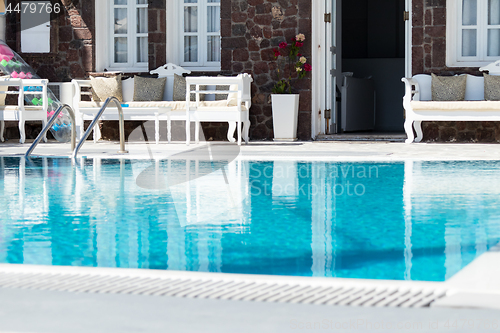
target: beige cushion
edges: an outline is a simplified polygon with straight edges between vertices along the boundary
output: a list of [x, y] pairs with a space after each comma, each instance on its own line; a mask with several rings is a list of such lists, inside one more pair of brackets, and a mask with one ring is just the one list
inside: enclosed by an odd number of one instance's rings
[[465, 99], [466, 83], [467, 77], [466, 75], [456, 76], [439, 76], [432, 74], [431, 90], [432, 94], [432, 101], [462, 101]]
[[122, 76], [118, 74], [118, 76], [110, 78], [102, 77], [94, 77], [90, 76], [91, 83], [93, 92], [93, 101], [105, 101], [109, 97], [113, 96], [117, 98], [121, 102], [123, 101], [121, 80]]
[[166, 78], [146, 78], [138, 76], [134, 76], [134, 94], [133, 101], [162, 101], [166, 82]]
[[[128, 108], [145, 108], [145, 112], [150, 107], [154, 108], [159, 107], [170, 107], [172, 111], [185, 110], [186, 105], [186, 101], [152, 101], [150, 102], [131, 102], [127, 103], [128, 107], [123, 107], [124, 111]], [[209, 108], [220, 108], [221, 111], [234, 111], [238, 108], [234, 107], [231, 108], [227, 106], [227, 100], [221, 101], [206, 101], [200, 102], [199, 106]], [[79, 105], [80, 108], [100, 108], [104, 102], [80, 102]], [[191, 102], [189, 107], [196, 107], [196, 102]], [[247, 110], [243, 105], [241, 110]], [[111, 103], [110, 107], [114, 107], [115, 105]]]
[[500, 101], [449, 101], [445, 102], [435, 101], [411, 101], [410, 104], [414, 111], [496, 111], [500, 110]]
[[[185, 101], [186, 99], [186, 81], [185, 77], [175, 74], [174, 74], [173, 97], [172, 96], [173, 101]], [[191, 93], [190, 98], [191, 101], [195, 101], [196, 97], [194, 93]], [[205, 99], [205, 95], [203, 94], [199, 94], [200, 101], [204, 101]], [[200, 89], [201, 90], [206, 90], [208, 86], [202, 85], [201, 84]], [[195, 85], [191, 85], [191, 90], [195, 89]]]
[[[227, 99], [227, 105], [230, 106], [237, 106], [238, 94], [238, 92], [231, 92], [233, 93], [229, 93]], [[236, 84], [231, 84], [229, 90], [231, 91], [235, 91], [238, 89], [238, 85]]]
[[[228, 94], [215, 94], [215, 99], [216, 101], [221, 100], [227, 100], [228, 96]], [[216, 88], [216, 90], [221, 91], [228, 91], [230, 87], [229, 85], [217, 85]]]
[[487, 101], [500, 101], [500, 76], [495, 76], [484, 73], [484, 99]]

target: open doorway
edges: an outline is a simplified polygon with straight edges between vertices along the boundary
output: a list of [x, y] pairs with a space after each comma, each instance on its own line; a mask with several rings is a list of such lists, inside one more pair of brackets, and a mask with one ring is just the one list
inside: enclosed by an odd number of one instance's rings
[[[404, 20], [405, 0], [350, 0], [342, 2], [341, 26], [342, 36], [341, 55], [342, 77], [338, 77], [340, 89], [339, 115], [337, 132], [404, 133], [404, 110], [402, 106], [402, 98], [404, 94], [404, 86], [401, 82], [401, 78], [405, 76], [405, 25]], [[373, 114], [369, 113], [373, 107]]]

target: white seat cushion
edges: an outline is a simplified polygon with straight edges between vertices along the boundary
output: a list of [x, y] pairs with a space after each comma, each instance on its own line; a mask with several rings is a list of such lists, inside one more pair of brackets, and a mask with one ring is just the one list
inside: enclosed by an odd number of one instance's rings
[[478, 111], [500, 111], [500, 101], [448, 101], [444, 102], [434, 101], [411, 101], [411, 105], [414, 111], [432, 111], [436, 110], [449, 111], [477, 110]]
[[[146, 102], [130, 102], [126, 103], [130, 109], [131, 108], [170, 107], [172, 111], [185, 110], [186, 102], [184, 101], [148, 101]], [[219, 101], [208, 101], [200, 102], [200, 107], [217, 107], [226, 108], [230, 110], [227, 106], [227, 100], [221, 100]], [[104, 104], [101, 102], [97, 102], [92, 101], [88, 102], [80, 102], [79, 105], [80, 108], [99, 108]], [[196, 102], [191, 102], [189, 107], [196, 107]], [[113, 108], [115, 105], [113, 103], [108, 106]]]

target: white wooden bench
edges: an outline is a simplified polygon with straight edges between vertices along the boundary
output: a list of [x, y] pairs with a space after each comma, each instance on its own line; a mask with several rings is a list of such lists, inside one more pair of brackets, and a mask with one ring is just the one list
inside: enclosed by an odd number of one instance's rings
[[[158, 74], [159, 78], [167, 77], [163, 101], [149, 101], [143, 102], [133, 101], [133, 79], [131, 78], [122, 81], [123, 105], [124, 120], [155, 120], [155, 140], [158, 145], [160, 139], [159, 122], [163, 120], [167, 121], [168, 142], [171, 142], [171, 120], [178, 120], [186, 121], [186, 144], [190, 143], [190, 123], [195, 121], [196, 125], [203, 121], [211, 121], [216, 122], [221, 121], [230, 123], [227, 135], [229, 142], [235, 142], [234, 133], [237, 123], [242, 123], [246, 126], [243, 132], [245, 136], [245, 141], [248, 141], [248, 135], [249, 117], [248, 113], [251, 103], [251, 97], [250, 90], [252, 79], [248, 74], [242, 74], [236, 77], [188, 77], [189, 80], [196, 79], [192, 84], [207, 85], [212, 86], [206, 91], [194, 91], [198, 101], [190, 102], [187, 97], [186, 101], [172, 101], [173, 91], [174, 74], [181, 75], [190, 73], [190, 71], [170, 63], [149, 72], [153, 74]], [[73, 80], [74, 88], [74, 97], [73, 106], [77, 120], [77, 134], [79, 138], [84, 134], [83, 125], [85, 120], [92, 120], [99, 111], [102, 103], [91, 101], [82, 101], [82, 96], [91, 96], [90, 90], [84, 88], [91, 88], [90, 80]], [[233, 92], [229, 95], [227, 100], [200, 101], [200, 94], [209, 95]], [[118, 120], [118, 113], [115, 107], [109, 106], [100, 120]], [[234, 85], [230, 91], [215, 91], [215, 85]], [[101, 135], [98, 126], [94, 130], [94, 141], [99, 140]], [[197, 127], [195, 140], [199, 141], [199, 131]], [[189, 88], [186, 96], [190, 96]], [[237, 141], [241, 144], [241, 136]]]
[[[195, 142], [199, 143], [199, 130], [201, 122], [229, 122], [228, 137], [229, 142], [234, 142], [233, 134], [236, 128], [238, 132], [238, 145], [241, 145], [242, 136], [247, 144], [248, 142], [248, 134], [250, 123], [249, 116], [249, 112], [251, 104], [251, 84], [253, 80], [251, 76], [245, 73], [234, 77], [186, 77], [186, 108], [187, 112], [186, 133], [186, 142], [189, 146], [190, 140], [190, 128], [189, 123], [195, 121]], [[203, 94], [206, 100], [208, 95], [216, 95], [218, 94], [228, 94], [227, 105], [224, 107], [214, 106], [209, 103], [200, 101]], [[200, 90], [200, 86], [229, 86], [229, 90]], [[193, 93], [196, 97], [195, 102], [190, 102], [190, 97]]]
[[[419, 142], [422, 140], [423, 136], [421, 125], [421, 121], [500, 121], [500, 101], [484, 101], [484, 80], [483, 76], [476, 76], [465, 74], [467, 78], [465, 97], [465, 101], [432, 101], [431, 84], [431, 75], [420, 74], [412, 77], [402, 79], [406, 86], [403, 102], [406, 117], [404, 125], [405, 131], [407, 135], [406, 143]], [[480, 69], [487, 70], [489, 65]], [[415, 129], [416, 139], [414, 135], [413, 129]]]
[[[5, 79], [0, 79], [0, 94], [8, 95], [13, 94], [17, 94], [17, 105], [0, 105], [0, 140], [4, 143], [4, 121], [18, 121], [18, 126], [20, 134], [20, 138], [19, 142], [23, 144], [26, 138], [25, 131], [25, 121], [42, 121], [42, 128], [46, 126], [47, 121], [48, 99], [47, 88], [48, 80], [42, 79], [29, 79], [7, 78]], [[37, 100], [41, 99], [41, 105], [25, 105], [25, 95], [38, 99]], [[17, 89], [13, 91], [7, 90], [10, 87], [14, 87]], [[45, 143], [47, 141], [46, 136], [42, 137]]]

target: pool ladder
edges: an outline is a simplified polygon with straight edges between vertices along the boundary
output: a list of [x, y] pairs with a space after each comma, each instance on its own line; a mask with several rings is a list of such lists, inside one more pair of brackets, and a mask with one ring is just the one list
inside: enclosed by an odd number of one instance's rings
[[43, 137], [54, 123], [60, 113], [65, 109], [67, 109], [70, 115], [71, 121], [71, 142], [72, 158], [76, 158], [79, 150], [89, 136], [97, 122], [100, 118], [111, 101], [114, 102], [118, 110], [119, 118], [120, 148], [119, 153], [129, 153], [125, 150], [124, 127], [124, 119], [122, 107], [120, 101], [115, 97], [108, 97], [99, 111], [92, 121], [87, 130], [75, 148], [76, 137], [75, 116], [73, 109], [68, 104], [61, 105], [55, 112], [46, 125], [39, 134], [26, 153], [24, 158], [28, 158]]

